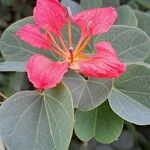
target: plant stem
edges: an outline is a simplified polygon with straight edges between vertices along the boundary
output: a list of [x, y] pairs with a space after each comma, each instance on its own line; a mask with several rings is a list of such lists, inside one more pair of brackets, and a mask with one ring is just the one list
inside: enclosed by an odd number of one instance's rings
[[7, 99], [7, 95], [6, 97], [3, 93], [0, 92], [0, 96], [5, 100]]
[[83, 145], [83, 150], [88, 150], [88, 142], [84, 142]]

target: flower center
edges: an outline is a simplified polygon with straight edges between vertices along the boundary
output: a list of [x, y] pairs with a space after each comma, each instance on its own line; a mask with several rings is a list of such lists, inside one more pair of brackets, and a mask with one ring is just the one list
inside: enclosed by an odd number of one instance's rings
[[[88, 57], [89, 56], [84, 53], [83, 52], [85, 48], [86, 48], [90, 41], [92, 37], [91, 33], [87, 36], [81, 36], [75, 49], [73, 48], [72, 31], [72, 16], [70, 8], [68, 6], [67, 11], [68, 9], [68, 22], [67, 20], [68, 28], [68, 45], [67, 47], [65, 42], [61, 34], [59, 37], [57, 37], [61, 46], [56, 41], [53, 36], [49, 31], [47, 24], [45, 28], [45, 33], [48, 38], [50, 41], [51, 49], [52, 51], [60, 56], [61, 56], [71, 65], [69, 66], [73, 66], [75, 65], [77, 61], [82, 60], [86, 60]], [[87, 26], [88, 28], [88, 25]], [[67, 48], [68, 47], [70, 48]]]
[[74, 58], [73, 47], [71, 47], [69, 48], [70, 56], [70, 64], [73, 64], [74, 60]]

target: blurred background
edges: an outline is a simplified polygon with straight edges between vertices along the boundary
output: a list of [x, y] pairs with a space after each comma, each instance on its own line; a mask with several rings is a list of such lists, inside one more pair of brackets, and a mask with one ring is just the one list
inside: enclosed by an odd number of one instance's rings
[[[136, 126], [127, 122], [125, 122], [124, 129], [121, 135], [118, 140], [111, 144], [107, 145], [101, 144], [97, 142], [93, 139], [87, 143], [84, 143], [81, 141], [74, 135], [70, 146], [70, 150], [150, 150], [150, 126]], [[18, 20], [27, 16], [31, 16], [32, 14], [33, 7], [35, 6], [36, 0], [0, 0], [0, 36], [6, 28], [14, 22]], [[5, 96], [8, 97], [17, 92], [21, 90], [31, 89], [32, 87], [28, 81], [25, 73], [4, 73], [0, 72], [0, 92], [4, 94], [4, 95], [0, 94], [0, 103], [1, 103], [5, 100]], [[127, 4], [131, 6], [131, 7], [135, 9], [139, 9], [144, 12], [145, 11], [150, 11], [150, 0], [120, 0], [121, 5], [122, 4]], [[4, 61], [3, 60], [3, 59], [0, 53], [0, 62]], [[77, 3], [80, 3], [80, 0], [76, 0]]]

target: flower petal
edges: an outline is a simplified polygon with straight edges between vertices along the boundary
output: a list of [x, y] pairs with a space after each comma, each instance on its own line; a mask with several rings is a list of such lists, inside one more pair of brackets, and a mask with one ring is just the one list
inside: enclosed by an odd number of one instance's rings
[[49, 39], [44, 34], [40, 32], [39, 28], [32, 24], [28, 24], [24, 26], [16, 33], [16, 37], [17, 36], [22, 40], [34, 47], [35, 47], [43, 49], [50, 49]]
[[46, 89], [54, 87], [61, 81], [64, 75], [68, 70], [68, 63], [66, 62], [53, 62], [47, 58], [41, 55], [36, 54], [38, 55], [33, 55], [29, 60], [27, 64], [27, 72], [29, 80], [33, 83], [34, 87], [35, 87], [39, 89]]
[[60, 35], [62, 27], [63, 27], [67, 20], [66, 15], [67, 17], [67, 13], [65, 9], [60, 3], [58, 0], [37, 0], [37, 3], [35, 8], [33, 14], [35, 21], [40, 28], [45, 28], [45, 26], [48, 26], [49, 31], [53, 33], [58, 36]]
[[106, 8], [103, 8], [93, 9], [85, 11], [82, 12], [73, 17], [73, 21], [81, 30], [82, 34], [84, 34], [84, 36], [88, 36], [86, 35], [90, 33], [88, 32], [92, 32], [92, 35], [96, 35], [107, 32], [112, 26], [117, 18], [117, 13], [115, 9], [116, 8], [110, 7]]
[[106, 42], [100, 42], [96, 44], [96, 54], [91, 57], [88, 61], [84, 62], [79, 62], [80, 70], [81, 73], [85, 74], [85, 75], [90, 77], [105, 78], [115, 78], [119, 77], [122, 73], [124, 73], [127, 67], [127, 66], [120, 61], [116, 53], [112, 47], [110, 43]]

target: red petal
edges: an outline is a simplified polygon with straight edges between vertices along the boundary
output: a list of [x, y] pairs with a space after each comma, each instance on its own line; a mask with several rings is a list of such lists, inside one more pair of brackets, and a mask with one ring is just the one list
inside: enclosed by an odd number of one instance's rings
[[33, 15], [36, 22], [39, 26], [39, 27], [44, 28], [46, 27], [44, 26], [48, 26], [49, 31], [53, 33], [58, 36], [60, 35], [62, 27], [63, 27], [67, 20], [66, 17], [67, 13], [65, 9], [58, 1], [59, 0], [37, 0], [37, 2], [36, 6], [34, 10], [34, 14]]
[[27, 72], [29, 80], [31, 81], [36, 88], [41, 89], [46, 89], [54, 87], [61, 81], [64, 75], [68, 70], [68, 63], [66, 62], [53, 62], [47, 58], [41, 55], [33, 55], [29, 60], [27, 64]]
[[92, 35], [96, 35], [107, 32], [112, 26], [117, 18], [117, 13], [115, 9], [116, 8], [109, 7], [107, 8], [103, 8], [93, 9], [85, 11], [84, 11], [78, 14], [74, 17], [73, 18], [74, 23], [78, 25], [81, 30], [82, 34], [86, 35], [90, 33], [88, 32], [91, 31], [92, 33]]
[[43, 49], [49, 49], [50, 47], [49, 41], [47, 37], [42, 33], [40, 32], [39, 27], [38, 29], [35, 25], [31, 24], [26, 24], [28, 25], [23, 26], [16, 34], [19, 38], [32, 46], [35, 47]]
[[116, 78], [120, 76], [121, 74], [125, 72], [127, 66], [120, 61], [116, 53], [112, 47], [110, 43], [106, 42], [100, 42], [96, 44], [96, 54], [89, 59], [88, 61], [84, 62], [79, 62], [80, 70], [81, 72], [87, 76], [91, 77], [104, 78]]

